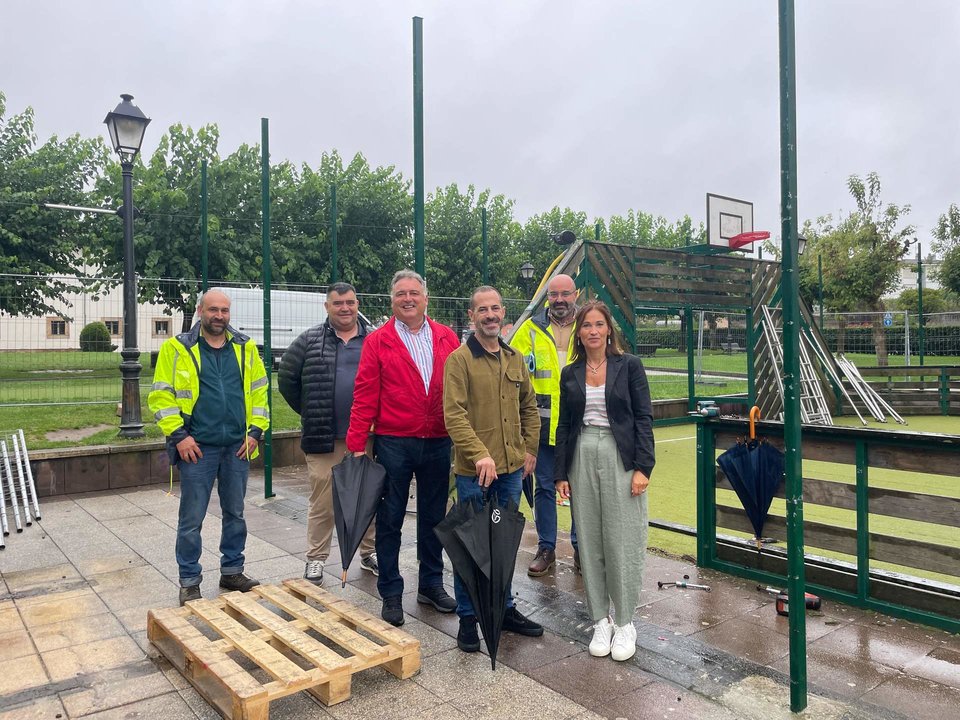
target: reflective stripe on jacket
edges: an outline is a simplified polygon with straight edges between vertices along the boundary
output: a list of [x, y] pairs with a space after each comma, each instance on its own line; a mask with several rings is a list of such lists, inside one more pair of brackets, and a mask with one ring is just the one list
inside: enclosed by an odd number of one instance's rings
[[[201, 324], [197, 322], [190, 331], [165, 341], [161, 347], [155, 370], [153, 386], [148, 397], [148, 404], [159, 426], [169, 442], [178, 443], [189, 435], [190, 422], [199, 393], [200, 353], [198, 345]], [[267, 406], [267, 387], [269, 380], [255, 344], [247, 337], [228, 326], [227, 334], [240, 367], [245, 403], [245, 411], [248, 434], [258, 439], [269, 426], [269, 410]], [[250, 458], [257, 457], [259, 450], [255, 449]]]
[[[560, 374], [561, 369], [556, 341], [551, 333], [546, 306], [540, 312], [526, 320], [515, 332], [510, 345], [525, 358], [537, 399], [537, 406], [541, 421], [540, 444], [556, 445], [556, 431], [559, 419]], [[567, 355], [567, 365], [572, 354], [575, 332], [571, 332]]]

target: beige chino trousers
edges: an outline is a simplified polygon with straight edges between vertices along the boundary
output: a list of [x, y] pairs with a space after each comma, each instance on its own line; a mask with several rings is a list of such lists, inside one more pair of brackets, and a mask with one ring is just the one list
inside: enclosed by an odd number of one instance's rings
[[[333, 452], [320, 454], [305, 454], [311, 489], [309, 503], [307, 529], [308, 546], [307, 559], [326, 561], [329, 555], [334, 525], [334, 514], [332, 492], [332, 468], [340, 462], [347, 451], [344, 439], [336, 439]], [[375, 553], [375, 520], [370, 525], [360, 544], [359, 553], [361, 559]], [[371, 447], [368, 443], [367, 453], [371, 454]]]

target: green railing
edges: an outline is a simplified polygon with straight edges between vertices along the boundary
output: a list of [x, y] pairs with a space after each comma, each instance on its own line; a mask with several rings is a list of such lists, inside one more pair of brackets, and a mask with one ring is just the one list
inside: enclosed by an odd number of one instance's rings
[[[808, 589], [824, 597], [960, 633], [960, 437], [930, 434], [829, 426], [804, 426], [802, 432], [805, 566]], [[716, 461], [717, 455], [747, 433], [747, 422], [730, 419], [699, 421], [697, 433], [697, 564], [781, 587], [786, 584], [786, 554], [782, 542], [756, 547], [751, 526]], [[766, 522], [763, 535], [786, 538], [782, 485]], [[760, 422], [757, 432], [775, 446], [783, 447], [783, 423]]]

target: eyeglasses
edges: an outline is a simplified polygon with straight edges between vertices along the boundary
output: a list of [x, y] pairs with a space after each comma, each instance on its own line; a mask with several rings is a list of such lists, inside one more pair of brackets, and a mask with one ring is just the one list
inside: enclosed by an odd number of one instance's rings
[[548, 299], [555, 300], [559, 298], [568, 299], [576, 294], [575, 291], [564, 291], [562, 292], [552, 291], [547, 293]]

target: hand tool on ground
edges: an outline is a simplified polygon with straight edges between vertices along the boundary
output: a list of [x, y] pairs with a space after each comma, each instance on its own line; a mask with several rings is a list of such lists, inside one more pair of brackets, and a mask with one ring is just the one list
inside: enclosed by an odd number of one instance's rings
[[699, 589], [707, 592], [711, 592], [711, 587], [708, 585], [690, 583], [684, 580], [678, 580], [671, 582], [666, 582], [658, 581], [658, 589], [662, 589], [666, 587], [673, 587], [685, 589]]
[[[788, 616], [789, 608], [788, 596], [787, 591], [759, 584], [757, 587], [757, 591], [766, 592], [776, 596], [776, 603], [775, 605], [777, 614], [784, 616]], [[805, 609], [817, 611], [821, 609], [822, 603], [821, 598], [814, 594], [805, 592]]]

